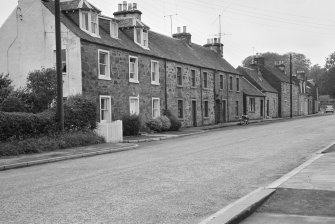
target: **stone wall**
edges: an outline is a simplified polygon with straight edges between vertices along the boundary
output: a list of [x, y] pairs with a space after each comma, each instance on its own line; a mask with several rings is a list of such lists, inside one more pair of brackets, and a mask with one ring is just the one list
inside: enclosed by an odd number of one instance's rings
[[[276, 93], [266, 92], [264, 93], [266, 97], [265, 98], [265, 116], [267, 116], [273, 118], [278, 117], [278, 94]], [[267, 101], [269, 101], [269, 109], [267, 108], [268, 106]], [[269, 114], [267, 114], [267, 111], [269, 111]]]
[[[248, 96], [245, 97], [246, 102], [245, 102], [247, 114], [248, 114], [249, 119], [259, 119], [264, 118], [261, 115], [261, 110], [263, 110], [263, 116], [264, 114], [264, 97]], [[255, 100], [255, 110], [253, 111], [251, 111], [250, 98], [254, 98]], [[261, 100], [263, 100], [263, 108], [261, 108]]]
[[[281, 89], [281, 98], [279, 103], [281, 104], [281, 113], [282, 117], [290, 117], [290, 85], [291, 84], [282, 82]], [[299, 114], [299, 87], [295, 85], [293, 85], [292, 90], [292, 100], [293, 98], [292, 108], [293, 116], [298, 116]]]

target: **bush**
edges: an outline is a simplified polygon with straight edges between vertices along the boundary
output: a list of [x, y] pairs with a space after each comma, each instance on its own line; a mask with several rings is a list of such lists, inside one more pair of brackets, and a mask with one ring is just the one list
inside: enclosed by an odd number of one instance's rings
[[137, 115], [126, 115], [122, 117], [123, 127], [123, 135], [128, 136], [134, 136], [138, 135], [142, 125], [141, 118]]
[[51, 110], [46, 112], [37, 114], [23, 113], [14, 113], [0, 112], [0, 141], [6, 141], [10, 139], [22, 139], [24, 138], [38, 136], [42, 134], [46, 134], [51, 133], [55, 131], [55, 117]]
[[67, 99], [64, 103], [64, 128], [67, 130], [88, 130], [88, 129], [92, 130], [96, 129], [97, 125], [97, 119], [96, 121], [97, 113], [97, 106], [96, 102], [91, 99], [84, 97], [80, 95], [75, 95], [77, 96], [72, 96]]
[[147, 127], [151, 130], [153, 131], [160, 132], [162, 131], [162, 123], [161, 119], [157, 118], [153, 119], [151, 119], [147, 122], [146, 123]]
[[32, 138], [10, 142], [0, 143], [0, 157], [5, 156], [11, 156], [15, 155], [24, 154], [38, 153], [48, 151], [52, 151], [60, 149], [83, 146], [94, 144], [100, 144], [105, 142], [104, 138], [98, 135], [92, 131], [81, 131], [77, 132], [69, 132], [36, 138]]
[[165, 117], [164, 115], [158, 118], [161, 120], [162, 124], [162, 131], [167, 131], [171, 128], [171, 124], [170, 120], [166, 115]]
[[166, 117], [168, 117], [171, 123], [170, 129], [168, 130], [173, 131], [178, 131], [181, 127], [182, 124], [181, 123], [171, 112], [171, 111], [168, 110], [164, 110], [163, 113]]
[[25, 109], [24, 104], [18, 97], [14, 96], [8, 96], [8, 97], [4, 99], [0, 107], [2, 111], [7, 112], [25, 112]]

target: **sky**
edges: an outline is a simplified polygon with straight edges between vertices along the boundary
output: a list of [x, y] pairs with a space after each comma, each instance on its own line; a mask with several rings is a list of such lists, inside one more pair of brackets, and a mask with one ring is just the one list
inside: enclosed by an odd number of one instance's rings
[[[212, 38], [218, 35], [221, 28], [224, 58], [235, 67], [239, 66], [246, 57], [257, 53], [268, 52], [275, 52], [281, 54], [292, 52], [302, 53], [311, 60], [312, 64], [317, 64], [324, 66], [326, 57], [335, 51], [335, 0], [329, 0], [213, 0], [132, 0], [138, 4], [138, 8], [142, 13], [142, 20], [152, 31], [171, 36], [171, 21], [168, 15], [172, 15], [173, 34], [177, 32], [177, 27], [187, 26], [187, 32], [192, 33], [192, 42], [201, 45], [206, 44], [208, 38]], [[101, 10], [103, 15], [113, 17], [113, 12], [117, 11], [117, 5], [123, 1], [107, 0], [87, 0]], [[1, 0], [2, 5], [0, 9], [0, 26], [6, 19], [17, 5], [17, 0]]]

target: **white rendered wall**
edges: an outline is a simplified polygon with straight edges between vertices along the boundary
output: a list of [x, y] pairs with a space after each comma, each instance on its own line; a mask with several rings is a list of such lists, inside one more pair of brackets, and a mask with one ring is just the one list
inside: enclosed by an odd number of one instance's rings
[[[15, 87], [25, 86], [28, 73], [37, 69], [46, 68], [50, 68], [55, 66], [55, 41], [54, 16], [41, 2], [41, 0], [20, 0], [18, 4], [18, 9], [14, 9], [14, 11], [0, 28], [0, 73], [9, 74]], [[63, 75], [64, 85], [64, 96], [76, 94], [82, 92], [81, 65], [81, 48], [80, 39], [71, 32], [62, 23], [61, 27], [62, 33], [62, 49], [67, 49], [67, 70], [68, 75]]]

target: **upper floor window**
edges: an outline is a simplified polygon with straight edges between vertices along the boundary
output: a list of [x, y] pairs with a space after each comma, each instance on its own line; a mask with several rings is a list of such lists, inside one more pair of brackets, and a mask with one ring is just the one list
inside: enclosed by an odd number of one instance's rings
[[229, 90], [232, 91], [233, 89], [233, 78], [231, 75], [229, 78]]
[[96, 37], [99, 37], [99, 30], [98, 15], [97, 13], [90, 11], [80, 11], [80, 28], [83, 30]]
[[182, 86], [182, 71], [181, 67], [177, 67], [177, 84], [178, 86]]
[[218, 76], [220, 77], [220, 81], [219, 79], [220, 83], [220, 88], [221, 90], [224, 89], [224, 79], [223, 75]]
[[129, 82], [133, 82], [137, 83], [139, 82], [138, 79], [138, 58], [133, 56], [129, 56]]
[[97, 78], [101, 79], [110, 80], [110, 55], [109, 51], [101, 50], [99, 48], [98, 53], [99, 68], [98, 66], [99, 73], [99, 77]]
[[148, 48], [148, 31], [143, 29], [144, 28], [135, 28], [134, 30], [135, 34], [134, 32], [134, 37], [135, 43], [136, 43], [140, 45], [145, 48]]
[[208, 76], [207, 72], [204, 72], [203, 75], [204, 88], [208, 88]]
[[236, 81], [236, 91], [239, 92], [240, 90], [240, 80], [237, 76]]
[[196, 74], [195, 70], [191, 70], [191, 85], [192, 87], [196, 87]]
[[151, 61], [151, 84], [154, 84], [159, 85], [159, 65], [158, 61]]
[[118, 24], [114, 22], [111, 22], [111, 37], [116, 38], [118, 38]]

